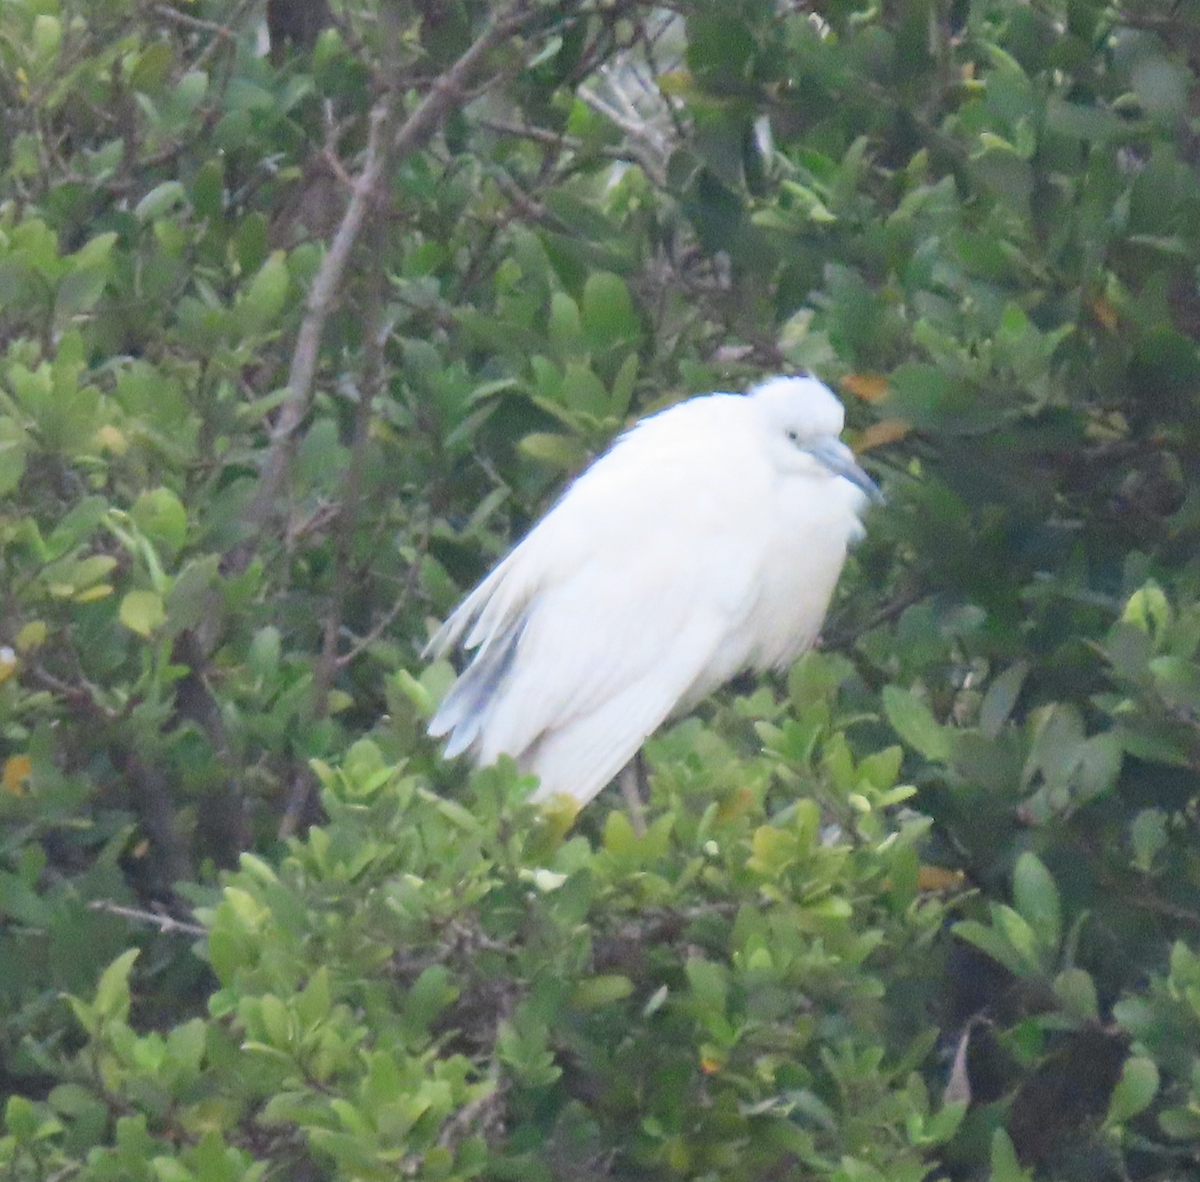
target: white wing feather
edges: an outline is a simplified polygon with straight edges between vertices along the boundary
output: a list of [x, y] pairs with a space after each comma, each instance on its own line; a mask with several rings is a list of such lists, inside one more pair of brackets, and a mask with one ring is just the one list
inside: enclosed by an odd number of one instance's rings
[[562, 725], [546, 731], [528, 757], [528, 766], [541, 780], [533, 799], [544, 800], [566, 794], [585, 804], [600, 792], [666, 718], [700, 675], [696, 655], [712, 651], [720, 638], [724, 621], [705, 613], [698, 613], [674, 635], [678, 642], [655, 665], [642, 669], [639, 676], [592, 710], [581, 712]]

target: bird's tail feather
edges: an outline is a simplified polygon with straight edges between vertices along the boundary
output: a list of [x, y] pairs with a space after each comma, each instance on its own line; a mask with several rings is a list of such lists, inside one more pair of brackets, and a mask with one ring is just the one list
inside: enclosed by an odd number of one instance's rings
[[435, 737], [451, 735], [445, 751], [446, 758], [452, 758], [467, 750], [474, 744], [486, 722], [489, 711], [513, 663], [526, 621], [519, 617], [510, 622], [499, 635], [492, 637], [477, 653], [450, 690], [429, 724], [428, 733]]
[[423, 659], [439, 658], [458, 646], [466, 649], [485, 648], [502, 635], [522, 613], [530, 595], [513, 576], [513, 561], [519, 547], [463, 600], [448, 617], [427, 643], [422, 653]]

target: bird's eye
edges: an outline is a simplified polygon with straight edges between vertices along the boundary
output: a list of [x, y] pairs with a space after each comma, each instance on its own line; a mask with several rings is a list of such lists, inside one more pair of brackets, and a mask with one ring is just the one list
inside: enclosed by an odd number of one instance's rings
[[786, 433], [789, 441], [796, 445], [799, 441], [799, 432], [794, 429], [790, 429]]

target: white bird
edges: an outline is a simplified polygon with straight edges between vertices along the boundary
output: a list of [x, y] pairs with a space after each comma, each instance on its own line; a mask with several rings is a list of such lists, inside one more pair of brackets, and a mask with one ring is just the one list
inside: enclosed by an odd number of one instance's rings
[[566, 795], [582, 807], [606, 785], [668, 716], [685, 711], [743, 669], [784, 668], [815, 641], [851, 542], [862, 534], [861, 512], [880, 492], [839, 437], [845, 413], [836, 396], [815, 378], [773, 377], [743, 395], [723, 393], [695, 397], [640, 421], [576, 479], [553, 508], [458, 607], [426, 646], [426, 656], [440, 656], [457, 646], [473, 655], [428, 725], [432, 737], [450, 736], [445, 757], [468, 752], [481, 767], [506, 754], [540, 779], [535, 801]]

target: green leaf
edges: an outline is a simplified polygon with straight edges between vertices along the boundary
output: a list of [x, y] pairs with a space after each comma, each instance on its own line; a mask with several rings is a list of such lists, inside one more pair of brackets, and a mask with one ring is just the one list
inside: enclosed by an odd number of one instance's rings
[[186, 539], [187, 529], [187, 511], [177, 495], [169, 489], [160, 487], [140, 493], [131, 510], [131, 517], [146, 537], [163, 551], [166, 557], [171, 558], [181, 549]]
[[139, 955], [139, 949], [130, 949], [122, 954], [106, 967], [97, 986], [94, 1003], [96, 1012], [104, 1019], [123, 1021], [128, 1018], [130, 1003], [129, 980], [133, 966]]
[[588, 363], [571, 361], [567, 363], [563, 380], [562, 393], [563, 402], [572, 411], [585, 413], [601, 419], [607, 412], [609, 407], [608, 393], [603, 383]]
[[1165, 811], [1156, 808], [1139, 810], [1130, 826], [1130, 840], [1134, 854], [1132, 863], [1135, 869], [1143, 873], [1150, 873], [1157, 855], [1164, 849], [1167, 843], [1167, 815]]
[[61, 325], [73, 316], [91, 310], [99, 299], [108, 283], [111, 274], [110, 255], [118, 236], [113, 232], [97, 235], [68, 260], [69, 268], [59, 284], [55, 304], [55, 322]]
[[584, 287], [581, 317], [582, 329], [592, 350], [598, 352], [616, 345], [636, 339], [640, 334], [640, 325], [627, 284], [621, 277], [610, 272], [596, 272], [589, 276]]
[[583, 979], [577, 983], [571, 995], [571, 1002], [576, 1008], [585, 1010], [599, 1008], [625, 999], [634, 992], [634, 984], [628, 977], [621, 975], [602, 975]]
[[405, 995], [405, 1016], [419, 1031], [427, 1031], [440, 1012], [458, 998], [459, 990], [452, 982], [449, 971], [442, 965], [434, 965], [424, 969]]
[[951, 1140], [961, 1125], [968, 1107], [966, 1099], [947, 1103], [926, 1123], [924, 1144], [937, 1145], [945, 1144]]
[[1128, 598], [1121, 617], [1121, 623], [1131, 624], [1145, 632], [1158, 637], [1170, 626], [1172, 614], [1169, 602], [1161, 587], [1155, 581], [1149, 581]]
[[1036, 934], [1042, 947], [1047, 950], [1057, 950], [1061, 940], [1061, 906], [1057, 887], [1045, 866], [1033, 853], [1026, 851], [1018, 858], [1014, 872], [1013, 888], [1015, 909]]
[[31, 47], [38, 65], [44, 65], [57, 56], [60, 50], [63, 34], [62, 22], [55, 16], [45, 13], [40, 13], [34, 17], [31, 39]]
[[290, 278], [284, 251], [274, 251], [262, 265], [238, 300], [236, 306], [239, 331], [246, 333], [259, 333], [271, 326], [284, 307], [290, 283]]
[[703, 1008], [724, 1012], [729, 985], [728, 973], [722, 966], [700, 957], [689, 957], [685, 965], [685, 971], [694, 997]]
[[13, 1094], [8, 1097], [5, 1106], [5, 1126], [8, 1132], [19, 1140], [31, 1141], [35, 1138], [40, 1122], [36, 1106], [24, 1096]]
[[1029, 662], [1017, 661], [993, 680], [985, 695], [979, 711], [979, 727], [989, 738], [996, 738], [1012, 713], [1029, 670]]
[[614, 810], [605, 819], [603, 840], [604, 848], [614, 854], [626, 856], [632, 855], [636, 851], [638, 839], [636, 832], [628, 817], [622, 812]]
[[144, 196], [134, 209], [134, 216], [143, 224], [173, 212], [186, 203], [186, 191], [179, 181], [167, 181], [161, 183]]
[[573, 299], [564, 292], [554, 292], [551, 297], [550, 312], [548, 326], [548, 335], [560, 360], [564, 362], [585, 352], [579, 309]]
[[1194, 713], [1200, 713], [1200, 666], [1181, 657], [1167, 655], [1153, 658], [1148, 664], [1155, 681], [1155, 687], [1166, 703], [1173, 708]]
[[1008, 1134], [1002, 1127], [993, 1132], [991, 1146], [989, 1182], [1034, 1182], [1034, 1172], [1021, 1168], [1014, 1146]]
[[122, 600], [119, 610], [119, 618], [126, 627], [144, 637], [148, 637], [166, 621], [166, 608], [162, 597], [154, 591], [135, 590], [126, 594]]
[[520, 449], [524, 454], [541, 463], [566, 471], [576, 470], [586, 461], [587, 453], [583, 445], [578, 439], [562, 434], [537, 432], [527, 435], [520, 441]]
[[1072, 776], [1073, 795], [1078, 803], [1086, 803], [1112, 790], [1116, 784], [1120, 774], [1124, 752], [1121, 736], [1115, 730], [1089, 737], [1080, 747], [1078, 761]]
[[263, 266], [268, 254], [268, 223], [265, 214], [258, 209], [248, 215], [239, 219], [233, 238], [233, 245], [239, 265], [244, 273], [249, 273]]
[[[1031, 971], [1030, 960], [1015, 948], [1006, 934], [973, 920], [954, 923], [952, 930], [954, 934], [970, 943], [1017, 976], [1028, 976]], [[1028, 946], [1032, 949], [1032, 941], [1027, 941]]]
[[622, 416], [627, 414], [633, 395], [639, 370], [639, 359], [636, 352], [630, 352], [623, 361], [612, 383], [608, 409], [613, 415]]
[[209, 611], [213, 611], [214, 591], [219, 579], [220, 558], [210, 554], [188, 562], [175, 578], [167, 599], [167, 620], [173, 633], [196, 627]]
[[135, 63], [128, 73], [128, 83], [133, 90], [147, 93], [155, 91], [165, 85], [169, 77], [174, 58], [172, 46], [167, 40], [150, 42], [136, 57]]
[[1176, 1107], [1164, 1110], [1159, 1114], [1158, 1122], [1165, 1135], [1175, 1140], [1195, 1142], [1200, 1139], [1200, 1113], [1191, 1107]]
[[19, 875], [0, 871], [0, 915], [35, 930], [51, 928], [55, 921], [55, 910], [47, 899]]
[[953, 374], [936, 365], [919, 362], [904, 362], [889, 377], [889, 396], [881, 403], [889, 415], [903, 420], [917, 428], [937, 434], [954, 435], [972, 435], [994, 428], [1004, 421], [1008, 413], [1006, 406], [985, 402], [964, 378]]
[[17, 488], [25, 472], [26, 468], [29, 441], [25, 429], [16, 419], [5, 416], [0, 418], [0, 496], [7, 496]]
[[1053, 987], [1069, 1016], [1078, 1022], [1099, 1021], [1099, 1006], [1095, 984], [1090, 974], [1079, 968], [1068, 968], [1059, 974], [1055, 979]]
[[1047, 950], [1030, 923], [1014, 909], [1001, 904], [992, 904], [990, 910], [993, 925], [1012, 951], [1023, 975], [1037, 975], [1042, 971]]
[[191, 198], [197, 217], [214, 218], [220, 216], [224, 203], [224, 158], [214, 157], [202, 163], [191, 185]]
[[937, 721], [927, 704], [913, 692], [889, 685], [884, 687], [882, 694], [884, 711], [888, 721], [899, 736], [929, 760], [944, 763], [950, 760], [952, 748], [950, 731]]
[[1159, 1088], [1159, 1072], [1154, 1062], [1146, 1057], [1132, 1056], [1125, 1061], [1121, 1077], [1111, 1095], [1105, 1123], [1110, 1126], [1124, 1124], [1145, 1110], [1154, 1100]]
[[982, 132], [979, 137], [979, 148], [970, 156], [970, 173], [975, 184], [993, 193], [1019, 215], [1027, 215], [1029, 199], [1033, 190], [1033, 170], [1028, 158], [1031, 146], [1027, 143], [1012, 143], [992, 133]]

